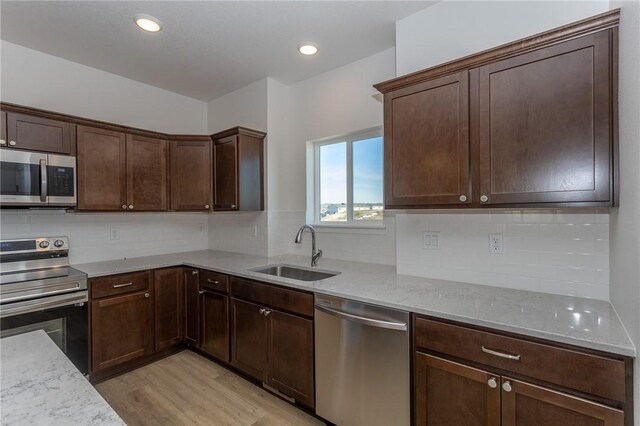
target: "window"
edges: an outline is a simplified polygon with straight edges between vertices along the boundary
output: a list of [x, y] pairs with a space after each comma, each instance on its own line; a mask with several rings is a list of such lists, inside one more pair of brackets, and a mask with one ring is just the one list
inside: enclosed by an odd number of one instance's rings
[[383, 140], [380, 129], [351, 134], [345, 137], [313, 143], [313, 150], [315, 170], [314, 185], [314, 223], [359, 224], [381, 222], [384, 214], [383, 205]]

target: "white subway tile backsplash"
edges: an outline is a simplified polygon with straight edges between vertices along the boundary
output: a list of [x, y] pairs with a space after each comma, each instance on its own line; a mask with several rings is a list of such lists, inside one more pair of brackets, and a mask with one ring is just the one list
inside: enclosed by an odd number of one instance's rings
[[[397, 213], [396, 219], [397, 271], [403, 274], [554, 293], [608, 299], [609, 273], [609, 219], [607, 210], [592, 210], [576, 211], [558, 210], [484, 211], [477, 212], [439, 211]], [[438, 251], [422, 250], [420, 236], [423, 231], [440, 232], [442, 247]], [[493, 233], [504, 234], [504, 254], [488, 254], [488, 236]]]

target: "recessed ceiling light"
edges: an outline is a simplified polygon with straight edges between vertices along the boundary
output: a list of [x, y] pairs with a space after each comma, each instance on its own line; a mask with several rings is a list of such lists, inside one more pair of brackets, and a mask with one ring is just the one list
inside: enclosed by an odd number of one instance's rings
[[161, 21], [156, 18], [149, 15], [135, 15], [134, 20], [137, 26], [146, 31], [151, 32], [157, 32], [162, 29], [162, 25]]
[[298, 51], [304, 55], [313, 55], [317, 53], [318, 49], [316, 45], [312, 43], [304, 43], [298, 46]]

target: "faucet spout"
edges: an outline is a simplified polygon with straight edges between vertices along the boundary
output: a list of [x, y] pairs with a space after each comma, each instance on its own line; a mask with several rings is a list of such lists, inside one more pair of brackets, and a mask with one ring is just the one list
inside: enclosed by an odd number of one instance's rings
[[312, 236], [312, 247], [311, 266], [316, 267], [319, 259], [322, 255], [322, 250], [317, 250], [316, 245], [316, 233], [314, 227], [308, 224], [304, 224], [306, 225], [301, 226], [298, 231], [295, 238], [294, 242], [300, 244], [302, 241], [302, 236], [305, 230], [309, 230]]

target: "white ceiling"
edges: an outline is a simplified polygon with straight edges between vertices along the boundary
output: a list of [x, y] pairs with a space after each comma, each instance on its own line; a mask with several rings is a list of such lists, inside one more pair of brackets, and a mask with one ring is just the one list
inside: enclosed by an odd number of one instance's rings
[[[291, 84], [365, 57], [395, 45], [395, 21], [431, 5], [435, 1], [297, 1], [279, 2], [249, 1], [169, 2], [119, 1], [1, 1], [0, 6], [0, 37], [4, 40], [198, 99], [208, 101], [266, 77], [272, 77], [286, 84]], [[144, 33], [133, 24], [135, 14], [149, 14], [163, 21], [163, 30], [157, 34]], [[314, 57], [304, 57], [297, 52], [297, 44], [306, 41], [314, 41], [320, 49]]]

